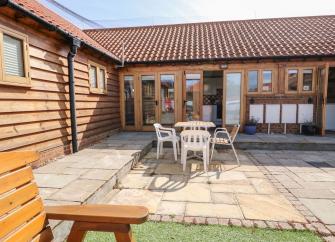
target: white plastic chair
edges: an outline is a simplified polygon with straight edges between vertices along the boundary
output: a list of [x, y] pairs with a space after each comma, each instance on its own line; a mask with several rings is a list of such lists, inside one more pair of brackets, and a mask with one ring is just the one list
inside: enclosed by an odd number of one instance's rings
[[180, 152], [179, 142], [180, 138], [176, 135], [176, 133], [175, 129], [171, 128], [166, 128], [161, 125], [162, 124], [156, 123], [154, 125], [156, 131], [157, 139], [157, 158], [158, 160], [161, 153], [162, 155], [163, 151], [163, 143], [166, 142], [172, 142], [173, 146], [175, 160], [177, 161], [177, 154], [181, 153]]
[[238, 133], [240, 126], [241, 125], [234, 125], [231, 132], [229, 133], [226, 128], [219, 128], [215, 129], [214, 136], [215, 137], [211, 138], [210, 143], [212, 144], [211, 151], [211, 156], [210, 160], [212, 160], [215, 146], [216, 144], [219, 145], [227, 145], [231, 146], [232, 149], [236, 158], [238, 164], [240, 167], [240, 162], [237, 155], [236, 151], [233, 144]]
[[200, 130], [186, 130], [181, 133], [181, 147], [182, 145], [181, 154], [181, 161], [183, 165], [183, 170], [184, 172], [186, 168], [187, 152], [190, 151], [197, 152], [202, 152], [203, 154], [203, 159], [204, 169], [207, 173], [207, 166], [209, 162], [209, 148], [210, 134], [208, 131]]

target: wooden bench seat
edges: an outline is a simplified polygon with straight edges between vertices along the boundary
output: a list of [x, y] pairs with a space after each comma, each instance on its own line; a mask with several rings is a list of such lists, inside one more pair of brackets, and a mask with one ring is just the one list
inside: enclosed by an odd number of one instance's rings
[[148, 209], [144, 207], [140, 206], [102, 205], [69, 205], [44, 207], [42, 199], [39, 195], [38, 188], [34, 180], [32, 169], [29, 164], [39, 159], [38, 153], [34, 152], [2, 152], [0, 155], [0, 241], [11, 241], [15, 242], [28, 241], [52, 241], [53, 237], [52, 232], [48, 224], [48, 219], [63, 220], [69, 220], [74, 222], [69, 235], [66, 241], [82, 241], [87, 231], [99, 231], [114, 232], [117, 241], [135, 241], [132, 236], [130, 224], [139, 224], [145, 222], [148, 216]]

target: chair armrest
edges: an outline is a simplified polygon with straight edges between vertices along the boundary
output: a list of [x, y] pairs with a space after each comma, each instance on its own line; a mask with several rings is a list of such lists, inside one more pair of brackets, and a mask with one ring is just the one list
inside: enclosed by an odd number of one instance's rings
[[147, 208], [142, 206], [136, 206], [114, 205], [102, 205], [74, 205], [52, 206], [46, 206], [45, 208], [48, 219], [61, 220], [69, 220], [79, 222], [111, 223], [116, 224], [139, 224], [143, 223], [147, 220], [149, 213]]

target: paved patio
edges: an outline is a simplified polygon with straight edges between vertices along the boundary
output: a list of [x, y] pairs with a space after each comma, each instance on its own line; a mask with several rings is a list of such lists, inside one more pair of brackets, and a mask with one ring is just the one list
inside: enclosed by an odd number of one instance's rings
[[[173, 160], [173, 151], [169, 148], [164, 148], [164, 156], [156, 160], [156, 149], [151, 147], [155, 133], [133, 132], [122, 132], [113, 135], [99, 143], [72, 155], [66, 156], [34, 171], [44, 201], [47, 205], [60, 204], [106, 203], [115, 204], [135, 204], [148, 206], [152, 220], [198, 223], [207, 223], [227, 225], [267, 227], [283, 229], [310, 229], [330, 238], [335, 237], [335, 152], [321, 151], [258, 150], [238, 151], [242, 166], [237, 166], [230, 149], [216, 152], [207, 174], [203, 172], [202, 162], [198, 160], [190, 160], [184, 173], [180, 163]], [[54, 221], [51, 223], [58, 242], [66, 235], [71, 224], [67, 222]]]
[[225, 218], [242, 219], [263, 220], [287, 222], [291, 221], [305, 223], [306, 221], [304, 217], [268, 180], [258, 168], [251, 160], [246, 153], [239, 151], [242, 166], [238, 167], [230, 151], [222, 151], [216, 154], [207, 174], [203, 172], [201, 161], [193, 160], [189, 161], [185, 172], [182, 171], [181, 163], [173, 161], [172, 152], [170, 149], [165, 149], [165, 154], [162, 159], [156, 160], [154, 150], [148, 153], [139, 165], [126, 176], [121, 182], [119, 186], [120, 192], [114, 196], [110, 203], [137, 204], [142, 204], [147, 206], [152, 214], [171, 215]]

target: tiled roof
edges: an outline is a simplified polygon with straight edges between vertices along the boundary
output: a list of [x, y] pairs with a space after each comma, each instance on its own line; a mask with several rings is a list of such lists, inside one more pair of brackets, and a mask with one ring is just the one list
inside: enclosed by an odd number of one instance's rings
[[80, 39], [83, 43], [97, 50], [115, 60], [120, 61], [116, 56], [102, 46], [95, 40], [82, 31], [82, 30], [60, 16], [35, 0], [10, 0], [10, 3], [17, 5], [27, 11], [39, 18], [43, 20], [47, 23], [52, 25], [69, 35], [76, 38]]
[[193, 60], [197, 61], [204, 60], [223, 60], [234, 59], [307, 56], [335, 56], [335, 15], [331, 16], [323, 16], [280, 18], [252, 20], [229, 21], [156, 26], [120, 28], [83, 30], [107, 49], [121, 58], [122, 52], [122, 43], [124, 43], [125, 51], [125, 61], [136, 63], [146, 62], [185, 61]]

